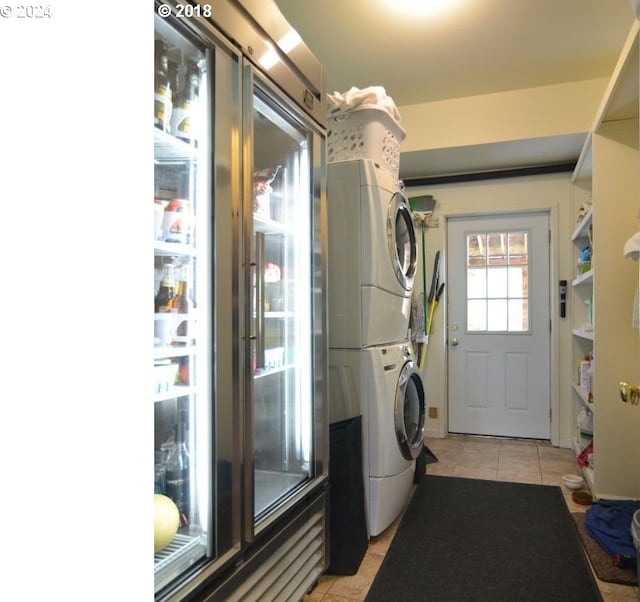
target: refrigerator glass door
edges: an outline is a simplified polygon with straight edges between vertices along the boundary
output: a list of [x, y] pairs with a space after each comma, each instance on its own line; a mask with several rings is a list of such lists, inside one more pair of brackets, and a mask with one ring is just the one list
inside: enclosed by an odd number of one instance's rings
[[207, 189], [208, 124], [206, 110], [209, 73], [206, 48], [186, 31], [182, 31], [165, 20], [155, 17], [154, 192], [154, 407], [154, 483], [155, 495], [154, 520], [156, 528], [154, 566], [155, 592], [159, 591], [197, 561], [210, 553], [210, 479], [206, 471], [210, 455], [209, 406], [211, 395], [207, 369], [210, 363], [208, 307], [211, 303], [207, 226], [210, 220], [210, 209], [206, 201]]
[[250, 350], [252, 381], [254, 520], [259, 521], [312, 477], [313, 403], [312, 246], [312, 222], [313, 210], [311, 145], [313, 133], [281, 103], [277, 103], [263, 86], [254, 85], [250, 119], [253, 125], [252, 152], [251, 265], [255, 267], [251, 278], [250, 325]]

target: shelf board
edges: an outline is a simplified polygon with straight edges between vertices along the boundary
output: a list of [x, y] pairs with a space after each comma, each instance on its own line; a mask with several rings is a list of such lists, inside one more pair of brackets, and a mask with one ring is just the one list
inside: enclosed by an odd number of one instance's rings
[[197, 253], [195, 247], [190, 244], [175, 243], [156, 240], [154, 242], [154, 249], [155, 255], [168, 257], [181, 256], [195, 257]]
[[266, 311], [264, 315], [265, 318], [283, 319], [296, 317], [295, 312], [291, 311]]
[[279, 367], [271, 368], [258, 368], [256, 372], [255, 371], [253, 375], [254, 379], [262, 378], [266, 376], [270, 376], [276, 374], [284, 372], [296, 366], [292, 364], [285, 364]]
[[181, 140], [170, 134], [161, 131], [157, 128], [154, 128], [154, 155], [156, 164], [180, 164], [186, 162], [195, 162], [197, 158], [197, 148]]
[[589, 284], [593, 282], [593, 277], [594, 273], [592, 269], [576, 277], [572, 282], [572, 287], [578, 286], [582, 284]]
[[572, 382], [573, 389], [583, 404], [587, 409], [593, 413], [595, 413], [595, 405], [588, 402], [589, 395], [588, 390]]
[[575, 336], [593, 341], [594, 339], [594, 332], [592, 329], [591, 331], [578, 328], [572, 330], [574, 336]]
[[633, 24], [624, 45], [597, 112], [591, 129], [587, 136], [572, 175], [572, 180], [575, 184], [584, 186], [583, 181], [590, 189], [593, 167], [592, 144], [593, 132], [597, 132], [603, 122], [611, 121], [638, 118], [639, 63], [638, 42], [640, 21], [636, 19]]
[[[592, 135], [590, 132], [586, 138], [572, 175], [572, 182], [584, 188], [591, 189], [591, 182], [593, 167], [592, 142]], [[586, 185], [582, 183], [586, 181]]]
[[584, 238], [588, 237], [588, 228], [592, 221], [592, 215], [594, 210], [590, 209], [587, 213], [583, 218], [577, 225], [572, 235], [571, 240], [574, 241], [580, 238]]
[[165, 400], [170, 399], [187, 396], [195, 392], [195, 388], [191, 386], [183, 385], [175, 385], [170, 391], [159, 393], [154, 394], [154, 401], [157, 402]]
[[158, 346], [154, 347], [154, 359], [163, 359], [183, 357], [193, 355], [197, 349], [196, 345], [182, 345], [180, 346]]
[[572, 437], [571, 441], [572, 447], [576, 459], [581, 452], [581, 449], [576, 439]]
[[256, 232], [263, 232], [267, 234], [292, 234], [296, 232], [291, 225], [258, 215], [259, 214], [253, 213], [253, 227]]
[[639, 21], [635, 20], [628, 35], [600, 106], [592, 130], [596, 131], [603, 122], [637, 118], [638, 114], [639, 55], [638, 50]]

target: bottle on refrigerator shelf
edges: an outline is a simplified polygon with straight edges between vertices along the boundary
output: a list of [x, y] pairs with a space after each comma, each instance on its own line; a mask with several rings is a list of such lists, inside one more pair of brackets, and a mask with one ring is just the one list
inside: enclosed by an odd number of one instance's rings
[[[187, 315], [191, 312], [193, 305], [191, 297], [191, 292], [189, 286], [191, 270], [189, 265], [187, 264], [181, 268], [175, 296], [173, 301], [172, 306], [178, 314]], [[176, 334], [182, 337], [188, 336], [189, 323], [187, 318], [179, 323]]]
[[155, 41], [155, 66], [154, 89], [154, 126], [165, 132], [169, 132], [172, 108], [172, 94], [171, 83], [168, 71], [168, 63], [167, 44], [163, 41], [159, 39]]
[[174, 60], [168, 60], [167, 65], [168, 65], [167, 70], [171, 92], [172, 105], [168, 125], [168, 132], [175, 135], [175, 130], [173, 126], [173, 120], [177, 105], [180, 86], [179, 81], [179, 64]]
[[189, 368], [189, 358], [184, 357], [179, 359], [179, 370], [178, 374], [179, 376], [179, 380], [182, 385], [190, 385]]
[[190, 493], [190, 485], [189, 472], [190, 468], [189, 455], [186, 438], [187, 430], [185, 422], [179, 422], [175, 426], [175, 444], [171, 449], [166, 461], [166, 493], [174, 502], [178, 508], [180, 515], [180, 522], [181, 526], [187, 525], [188, 521]]
[[188, 305], [186, 291], [187, 289], [185, 280], [181, 278], [178, 280], [175, 295], [171, 303], [171, 307], [177, 311], [177, 313], [185, 314], [188, 313]]
[[195, 129], [194, 116], [199, 94], [199, 85], [200, 73], [197, 65], [194, 61], [188, 60], [186, 66], [186, 74], [183, 85], [175, 100], [172, 114], [171, 125], [171, 130], [174, 135], [186, 142], [195, 144]]
[[175, 283], [174, 268], [172, 264], [164, 264], [159, 290], [155, 297], [154, 304], [156, 313], [163, 313], [173, 311], [173, 302], [175, 295]]

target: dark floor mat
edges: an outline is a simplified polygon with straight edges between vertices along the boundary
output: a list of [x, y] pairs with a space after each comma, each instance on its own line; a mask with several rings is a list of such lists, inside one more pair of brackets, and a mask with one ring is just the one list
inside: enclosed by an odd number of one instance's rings
[[584, 549], [559, 487], [427, 475], [416, 489], [366, 598], [367, 602], [386, 602], [398, 600], [427, 600], [431, 602], [542, 602], [602, 602], [602, 597], [588, 563]]

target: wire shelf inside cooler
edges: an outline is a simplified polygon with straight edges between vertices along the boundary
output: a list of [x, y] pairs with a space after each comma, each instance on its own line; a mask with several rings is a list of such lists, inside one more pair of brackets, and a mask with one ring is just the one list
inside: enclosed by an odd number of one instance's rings
[[177, 576], [205, 554], [205, 547], [199, 537], [188, 536], [181, 534], [176, 534], [168, 546], [154, 555], [154, 564], [155, 586], [156, 591], [167, 584], [169, 581]]
[[170, 164], [174, 163], [195, 162], [197, 157], [197, 148], [175, 137], [154, 127], [154, 147], [155, 153], [154, 155], [156, 164]]

